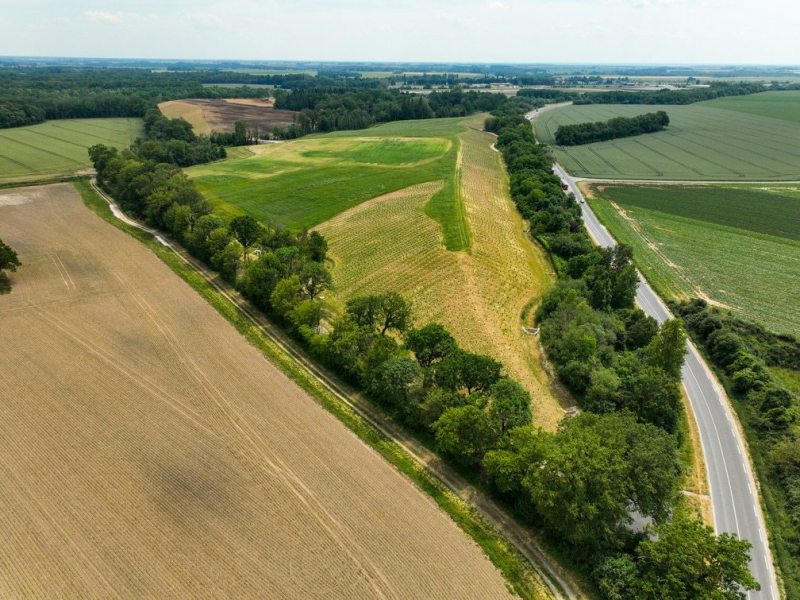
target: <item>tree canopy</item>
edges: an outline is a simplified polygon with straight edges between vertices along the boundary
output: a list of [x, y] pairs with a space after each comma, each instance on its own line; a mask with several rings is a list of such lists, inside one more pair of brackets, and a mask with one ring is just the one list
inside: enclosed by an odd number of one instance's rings
[[21, 264], [15, 251], [0, 239], [0, 293], [6, 293], [10, 291], [10, 281], [7, 274], [3, 271], [15, 271]]

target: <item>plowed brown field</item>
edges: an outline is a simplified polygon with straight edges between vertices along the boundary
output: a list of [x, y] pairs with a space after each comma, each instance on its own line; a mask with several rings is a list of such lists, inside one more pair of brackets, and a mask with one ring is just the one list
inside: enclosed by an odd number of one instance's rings
[[295, 112], [286, 110], [274, 109], [274, 102], [257, 99], [188, 99], [163, 102], [158, 107], [164, 115], [171, 118], [184, 118], [192, 124], [196, 134], [207, 134], [212, 131], [227, 132], [234, 131], [236, 121], [244, 120], [249, 128], [257, 127], [263, 132], [270, 132], [276, 127], [286, 127], [294, 122]]
[[13, 292], [0, 298], [0, 598], [26, 597], [439, 598], [507, 598], [504, 580], [480, 550], [436, 505], [262, 357], [216, 312], [148, 250], [86, 209], [72, 186], [55, 186], [0, 191], [0, 237], [17, 249], [24, 266], [13, 276]]

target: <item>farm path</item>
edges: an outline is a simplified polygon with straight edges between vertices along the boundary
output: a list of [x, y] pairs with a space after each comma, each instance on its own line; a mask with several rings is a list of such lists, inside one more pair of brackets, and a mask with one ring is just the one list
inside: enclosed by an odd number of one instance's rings
[[159, 233], [124, 216], [114, 202], [92, 182], [95, 191], [108, 202], [114, 214], [129, 224], [154, 236], [208, 282], [282, 351], [343, 403], [352, 409], [373, 427], [395, 443], [461, 499], [476, 509], [481, 516], [501, 533], [529, 562], [539, 574], [554, 598], [572, 600], [587, 597], [572, 576], [542, 550], [535, 533], [515, 520], [506, 509], [467, 481], [418, 440], [407, 432], [349, 386], [311, 359], [299, 345], [257, 310], [232, 287], [192, 257], [182, 248]]

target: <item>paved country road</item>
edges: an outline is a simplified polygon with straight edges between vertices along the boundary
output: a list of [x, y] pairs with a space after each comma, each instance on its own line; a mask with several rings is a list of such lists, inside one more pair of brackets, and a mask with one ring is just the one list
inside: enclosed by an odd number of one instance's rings
[[[683, 383], [699, 430], [708, 477], [716, 533], [732, 533], [752, 544], [750, 569], [761, 586], [761, 591], [748, 593], [749, 600], [779, 600], [778, 588], [763, 516], [749, 459], [741, 430], [723, 389], [693, 344], [689, 343], [689, 350], [682, 372]], [[566, 183], [580, 205], [585, 226], [597, 245], [611, 248], [616, 242], [585, 201], [582, 193], [575, 181], [560, 165], [554, 164], [554, 171]], [[672, 317], [671, 312], [640, 274], [636, 300], [644, 312], [661, 323]]]

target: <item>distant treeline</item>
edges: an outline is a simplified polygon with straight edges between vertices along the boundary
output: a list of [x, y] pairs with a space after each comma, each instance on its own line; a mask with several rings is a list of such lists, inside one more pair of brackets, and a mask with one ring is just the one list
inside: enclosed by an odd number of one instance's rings
[[768, 87], [760, 83], [740, 83], [714, 82], [708, 87], [683, 88], [674, 90], [634, 91], [618, 90], [582, 92], [574, 92], [557, 88], [520, 90], [517, 95], [548, 98], [555, 102], [572, 101], [576, 105], [591, 104], [606, 104], [685, 105], [727, 96], [737, 96], [754, 94], [766, 91], [800, 90], [799, 84], [774, 84]]
[[727, 311], [708, 306], [705, 301], [698, 299], [676, 305], [676, 312], [682, 316], [694, 339], [712, 361], [728, 391], [738, 402], [740, 415], [747, 425], [749, 444], [760, 479], [769, 517], [771, 540], [779, 561], [788, 597], [797, 597], [800, 592], [800, 563], [796, 560], [800, 553], [800, 441], [795, 424], [800, 417], [800, 398], [769, 370], [777, 369], [800, 381], [800, 342], [795, 337], [772, 334], [759, 325], [736, 319]]
[[[543, 345], [560, 378], [577, 399], [585, 414], [565, 421], [557, 435], [569, 436], [572, 441], [555, 456], [542, 457], [541, 441], [518, 429], [506, 446], [485, 456], [483, 464], [491, 483], [522, 515], [543, 527], [558, 546], [588, 573], [603, 598], [618, 600], [669, 598], [728, 597], [740, 585], [751, 589], [757, 584], [747, 570], [748, 543], [727, 535], [717, 537], [682, 508], [677, 492], [681, 478], [677, 449], [685, 440], [685, 418], [680, 391], [680, 371], [686, 350], [684, 329], [679, 320], [668, 321], [661, 327], [634, 305], [637, 277], [630, 248], [624, 245], [611, 249], [595, 248], [583, 227], [580, 210], [573, 197], [564, 193], [546, 148], [536, 142], [530, 123], [515, 111], [500, 111], [486, 122], [486, 129], [498, 134], [497, 143], [509, 171], [511, 195], [522, 215], [530, 222], [531, 233], [549, 250], [561, 280], [543, 299], [536, 313]], [[637, 464], [649, 472], [650, 481], [609, 477], [613, 459], [621, 451], [630, 464]], [[628, 529], [631, 509], [651, 517], [655, 524], [643, 535]], [[620, 426], [630, 445], [618, 447], [615, 428]], [[617, 424], [592, 431], [583, 428], [586, 423]], [[715, 575], [706, 578], [708, 564], [721, 565]], [[642, 492], [658, 489], [658, 498]], [[637, 444], [639, 435], [652, 441]], [[695, 554], [687, 548], [704, 548]]]
[[672, 90], [665, 89], [654, 91], [612, 91], [590, 92], [578, 94], [574, 99], [574, 104], [646, 104], [683, 105], [728, 96], [735, 96], [748, 95], [766, 91], [774, 88], [766, 88], [762, 83], [730, 83], [716, 82], [707, 87], [700, 87]]
[[457, 89], [451, 91], [435, 92], [426, 95], [406, 94], [396, 90], [384, 89], [311, 88], [307, 89], [296, 89], [287, 94], [276, 94], [276, 108], [299, 111], [296, 124], [282, 132], [283, 137], [295, 137], [315, 132], [326, 132], [344, 129], [362, 129], [377, 123], [401, 120], [464, 116], [478, 112], [495, 110], [509, 100], [505, 95], [472, 91], [467, 92]]
[[162, 101], [180, 98], [256, 97], [265, 95], [263, 89], [245, 87], [237, 88], [217, 88], [203, 86], [204, 72], [152, 72], [144, 69], [47, 67], [43, 68], [0, 68], [0, 128], [30, 125], [49, 119], [91, 118], [98, 117], [143, 117], [147, 110]]
[[669, 118], [666, 112], [662, 111], [653, 112], [631, 117], [616, 117], [607, 121], [589, 122], [566, 125], [560, 125], [557, 129], [555, 135], [555, 142], [559, 145], [578, 145], [660, 131], [669, 125]]
[[408, 86], [439, 87], [445, 86], [449, 87], [462, 85], [504, 83], [522, 86], [527, 85], [552, 85], [556, 82], [552, 75], [530, 75], [508, 76], [493, 74], [484, 74], [478, 75], [459, 73], [428, 73], [416, 74], [400, 73], [387, 76], [387, 81], [393, 85]]

